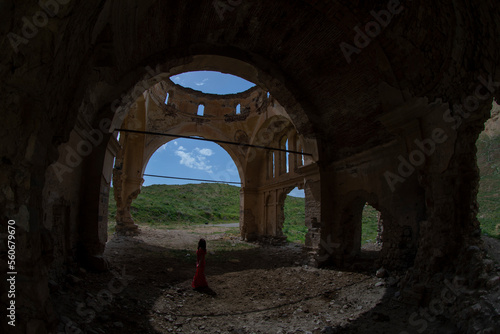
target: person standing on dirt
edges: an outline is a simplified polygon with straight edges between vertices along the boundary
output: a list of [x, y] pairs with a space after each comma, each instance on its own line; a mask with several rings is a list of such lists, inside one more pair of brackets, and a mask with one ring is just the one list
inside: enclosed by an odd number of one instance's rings
[[196, 254], [197, 254], [196, 272], [192, 282], [192, 286], [194, 289], [207, 288], [208, 286], [205, 275], [205, 256], [207, 252], [206, 249], [206, 242], [203, 238], [199, 240], [198, 247]]

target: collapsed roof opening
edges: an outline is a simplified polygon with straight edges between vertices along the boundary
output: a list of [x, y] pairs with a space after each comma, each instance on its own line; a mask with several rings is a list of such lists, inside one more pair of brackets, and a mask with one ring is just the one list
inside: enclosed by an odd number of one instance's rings
[[237, 76], [214, 71], [192, 71], [190, 72], [186, 72], [170, 77], [171, 81], [185, 88], [188, 88], [208, 94], [227, 95], [240, 93], [246, 91], [251, 88], [256, 86], [255, 84]]

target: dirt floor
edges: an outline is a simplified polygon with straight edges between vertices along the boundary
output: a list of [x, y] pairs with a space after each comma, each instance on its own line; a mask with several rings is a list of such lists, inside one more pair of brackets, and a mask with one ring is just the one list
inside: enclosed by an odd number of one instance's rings
[[[105, 254], [112, 270], [105, 273], [91, 273], [79, 268], [67, 278], [67, 283], [53, 286], [54, 301], [61, 320], [58, 332], [65, 333], [307, 333], [415, 333], [422, 327], [411, 327], [410, 315], [418, 309], [397, 299], [398, 276], [394, 274], [385, 279], [375, 277], [376, 268], [361, 272], [319, 269], [308, 266], [308, 258], [299, 245], [268, 246], [242, 242], [230, 228], [218, 226], [200, 226], [192, 229], [172, 230], [143, 227], [140, 235], [135, 237], [114, 237], [108, 242]], [[194, 292], [190, 285], [195, 271], [195, 249], [200, 236], [207, 239], [206, 274], [211, 290], [203, 292]], [[456, 333], [451, 325], [437, 319], [429, 323], [424, 333]], [[372, 251], [376, 247], [368, 245]]]

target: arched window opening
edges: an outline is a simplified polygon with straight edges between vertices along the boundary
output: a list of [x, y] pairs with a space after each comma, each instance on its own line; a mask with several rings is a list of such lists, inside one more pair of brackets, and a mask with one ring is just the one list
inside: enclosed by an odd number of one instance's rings
[[204, 116], [204, 112], [205, 106], [202, 104], [201, 103], [198, 107], [197, 115], [200, 116]]
[[[286, 152], [286, 173], [289, 173], [290, 164], [289, 162], [290, 156], [289, 152]], [[288, 138], [285, 144], [286, 151], [287, 150], [289, 149], [288, 143], [289, 144]]]
[[236, 113], [238, 116], [241, 112], [241, 106], [239, 103], [236, 107]]
[[273, 150], [272, 155], [272, 178], [275, 178], [276, 176], [276, 154]]
[[295, 188], [287, 195], [284, 204], [284, 214], [283, 235], [287, 236], [287, 241], [301, 244], [305, 244], [305, 237], [308, 230], [307, 226], [305, 224], [305, 198], [304, 191], [297, 188]]
[[[288, 153], [284, 151], [279, 151], [279, 162], [278, 167], [279, 165], [279, 171], [278, 175], [282, 175], [287, 173], [288, 164], [288, 160], [287, 159]], [[286, 150], [288, 145], [288, 140], [287, 135], [283, 136], [280, 142], [280, 149], [282, 150]]]
[[166, 98], [164, 102], [165, 105], [168, 105], [169, 95], [169, 93], [167, 93]]
[[267, 97], [269, 100], [270, 96], [270, 93], [268, 91], [267, 93]]
[[271, 179], [274, 178], [274, 152], [272, 151], [270, 151], [267, 156], [267, 179]]

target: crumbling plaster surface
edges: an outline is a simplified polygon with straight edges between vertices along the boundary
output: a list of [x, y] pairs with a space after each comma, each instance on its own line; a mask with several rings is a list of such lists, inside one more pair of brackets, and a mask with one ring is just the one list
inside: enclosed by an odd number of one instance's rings
[[[49, 166], [65, 156], [59, 152], [62, 143], [76, 144], [69, 139], [78, 117], [97, 130], [102, 119], [113, 118], [113, 107], [125, 101], [124, 92], [133, 93], [136, 83], [142, 91], [153, 86], [150, 71], [168, 76], [188, 70], [209, 69], [232, 72], [267, 88], [286, 110], [297, 130], [306, 141], [312, 138], [318, 142], [318, 164], [322, 185], [310, 180], [315, 197], [325, 203], [324, 193], [335, 192], [333, 180], [342, 180], [330, 168], [352, 156], [396, 141], [399, 150], [385, 162], [391, 171], [398, 167], [397, 152], [411, 153], [411, 146], [380, 121], [381, 117], [416, 98], [427, 98], [430, 105], [440, 99], [444, 107], [463, 103], [465, 98], [473, 94], [481, 76], [487, 81], [500, 81], [498, 66], [499, 9], [496, 1], [404, 2], [404, 8], [378, 36], [347, 63], [339, 48], [341, 42], [353, 43], [354, 27], [373, 20], [369, 11], [387, 8], [387, 2], [267, 1], [248, 1], [220, 17], [209, 0], [198, 3], [175, 1], [89, 1], [62, 2], [55, 15], [25, 42], [12, 49], [8, 33], [22, 34], [23, 17], [29, 19], [41, 9], [36, 1], [2, 1], [0, 73], [3, 81], [0, 97], [4, 128], [1, 134], [0, 206], [3, 222], [13, 218], [17, 221], [18, 269], [18, 294], [19, 333], [52, 327], [56, 319], [50, 304], [47, 280], [55, 243], [48, 210], [43, 204], [46, 199]], [[391, 208], [390, 196], [419, 204], [412, 212], [410, 225], [420, 220], [420, 207], [425, 213], [425, 219], [420, 224], [413, 270], [408, 280], [423, 281], [437, 271], [460, 271], [471, 280], [481, 276], [479, 272], [471, 272], [469, 245], [478, 244], [475, 197], [478, 175], [474, 159], [476, 138], [489, 114], [491, 95], [449, 135], [449, 139], [428, 161], [391, 196], [380, 180], [383, 174], [371, 179], [373, 184], [349, 191], [371, 194], [375, 188], [380, 208]], [[102, 143], [95, 145], [91, 155], [72, 169], [71, 175], [79, 181], [78, 199], [57, 189], [63, 201], [73, 203], [70, 212], [77, 211], [75, 224], [98, 219], [99, 204], [87, 202], [97, 200], [107, 181], [102, 172], [110, 135], [104, 133]], [[319, 221], [327, 226], [339, 224], [331, 219], [339, 210], [334, 199], [344, 196], [329, 197], [330, 211], [321, 205]], [[425, 124], [430, 117], [424, 116], [420, 135], [423, 139], [435, 125]], [[260, 205], [256, 198], [251, 198], [253, 205]], [[330, 261], [339, 257], [332, 251]]]

